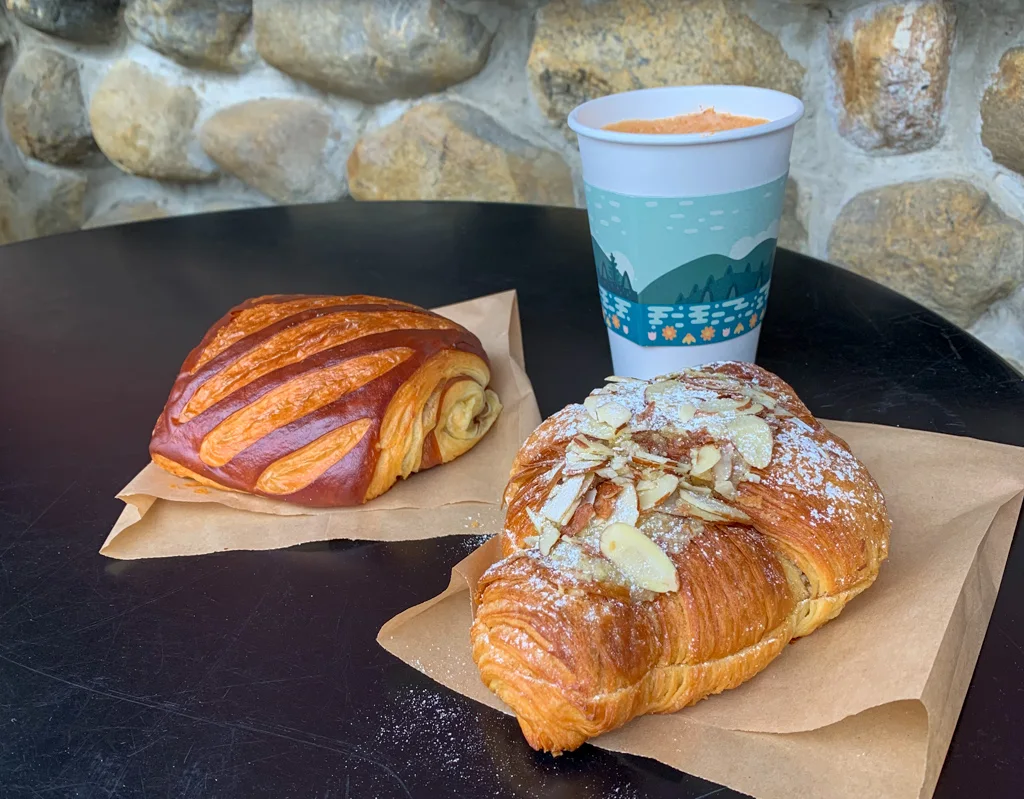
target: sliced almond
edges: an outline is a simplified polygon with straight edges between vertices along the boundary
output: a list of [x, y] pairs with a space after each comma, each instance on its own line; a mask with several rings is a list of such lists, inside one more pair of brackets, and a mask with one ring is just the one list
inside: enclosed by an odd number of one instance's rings
[[725, 481], [730, 481], [733, 469], [733, 462], [736, 451], [733, 446], [727, 445], [720, 449], [721, 454], [721, 458], [715, 465], [713, 469], [714, 482]]
[[728, 499], [734, 499], [736, 496], [736, 489], [732, 482], [725, 480], [720, 480], [715, 482], [714, 488], [714, 492]]
[[538, 535], [528, 537], [524, 540], [528, 546], [536, 545], [544, 555], [548, 555], [560, 536], [560, 530], [549, 520], [527, 507], [527, 513]]
[[590, 395], [583, 400], [583, 405], [593, 420], [598, 420], [597, 411], [598, 405], [602, 398], [598, 395]]
[[690, 463], [674, 462], [665, 467], [671, 469], [678, 475], [685, 476], [690, 473]]
[[581, 503], [578, 507], [569, 521], [561, 530], [561, 534], [566, 537], [571, 537], [576, 535], [587, 527], [596, 514], [596, 510], [593, 504], [585, 503]]
[[600, 467], [611, 457], [612, 453], [610, 449], [599, 442], [592, 441], [584, 436], [580, 436], [568, 443], [566, 449], [565, 462], [568, 473], [575, 473], [592, 470]]
[[695, 476], [703, 475], [713, 468], [721, 459], [721, 452], [716, 446], [708, 444], [700, 447], [692, 461], [691, 474]]
[[660, 397], [679, 388], [679, 382], [674, 380], [658, 380], [647, 385], [644, 390], [644, 398], [646, 403], [657, 402]]
[[644, 382], [637, 378], [612, 375], [605, 378], [605, 383], [619, 383], [640, 382]]
[[588, 409], [588, 414], [580, 420], [579, 428], [579, 432], [592, 440], [604, 442], [611, 441], [616, 438], [616, 429], [609, 425], [600, 421], [596, 417], [596, 405], [592, 415]]
[[689, 403], [684, 403], [679, 406], [678, 412], [679, 422], [686, 422], [693, 418], [697, 411], [697, 407]]
[[549, 555], [551, 550], [560, 538], [561, 532], [557, 527], [548, 520], [544, 520], [544, 524], [542, 532], [538, 539], [537, 545], [542, 554]]
[[644, 589], [659, 593], [679, 591], [679, 581], [675, 565], [665, 552], [633, 525], [622, 523], [614, 523], [607, 526], [602, 532], [600, 544], [602, 553], [635, 584]]
[[571, 475], [555, 487], [540, 510], [540, 515], [560, 525], [565, 524], [571, 516], [583, 495], [589, 487], [593, 479], [591, 474]]
[[578, 454], [567, 451], [565, 461], [565, 474], [570, 475], [578, 475], [597, 469], [603, 462], [585, 459], [581, 459]]
[[710, 496], [702, 495], [687, 491], [680, 491], [678, 495], [684, 506], [676, 505], [676, 512], [683, 511], [678, 515], [693, 515], [709, 521], [737, 521], [748, 522], [750, 518], [746, 514]]
[[761, 417], [746, 415], [737, 417], [728, 422], [726, 426], [733, 444], [748, 463], [756, 468], [765, 468], [770, 463], [773, 445], [773, 438], [771, 430], [767, 423]]
[[596, 473], [599, 476], [608, 479], [612, 479], [618, 476], [618, 472], [614, 469], [610, 467], [603, 467], [605, 468], [598, 469]]
[[607, 401], [597, 407], [597, 417], [599, 421], [617, 430], [627, 424], [633, 416], [628, 408], [617, 402], [613, 401]]
[[737, 412], [744, 415], [756, 415], [760, 413], [764, 409], [764, 405], [760, 403], [754, 403], [748, 407], [742, 409]]
[[699, 405], [699, 410], [703, 413], [717, 413], [734, 411], [741, 407], [745, 406], [750, 400], [739, 400], [728, 398], [718, 398], [714, 399], [706, 400]]
[[583, 450], [589, 453], [594, 457], [607, 458], [613, 456], [613, 451], [604, 444], [599, 441], [592, 440], [584, 436], [578, 436], [573, 442]]
[[679, 484], [679, 478], [671, 474], [661, 474], [655, 481], [641, 481], [647, 484], [642, 489], [640, 484], [637, 485], [638, 507], [641, 511], [653, 508], [673, 493]]
[[639, 517], [638, 497], [636, 489], [632, 482], [626, 481], [622, 485], [622, 490], [613, 498], [611, 514], [608, 518], [608, 522], [622, 522], [631, 525], [635, 525]]
[[650, 466], [663, 466], [672, 463], [670, 459], [644, 450], [640, 450], [631, 454], [631, 459], [637, 464]]
[[622, 486], [617, 484], [614, 480], [608, 480], [597, 485], [596, 494], [594, 502], [596, 515], [598, 519], [606, 520], [610, 518], [614, 509], [614, 498], [623, 490]]
[[747, 386], [746, 393], [758, 402], [771, 409], [775, 408], [777, 403], [776, 399], [759, 389], [752, 386]]

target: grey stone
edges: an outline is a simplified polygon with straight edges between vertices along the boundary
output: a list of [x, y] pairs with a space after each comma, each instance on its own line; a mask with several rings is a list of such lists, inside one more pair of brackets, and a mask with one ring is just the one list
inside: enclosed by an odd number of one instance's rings
[[157, 203], [150, 200], [137, 199], [120, 202], [101, 212], [96, 213], [83, 225], [83, 229], [89, 229], [130, 223], [162, 218], [169, 216], [168, 212]]
[[79, 163], [96, 148], [81, 91], [77, 64], [72, 58], [49, 49], [35, 48], [22, 52], [8, 77], [3, 91], [2, 104], [5, 123], [12, 139], [27, 156], [54, 164], [70, 165]]
[[174, 86], [133, 61], [120, 61], [113, 66], [95, 90], [90, 107], [90, 120], [95, 140], [104, 154], [125, 171], [144, 177], [168, 180], [192, 181], [210, 178], [217, 172], [208, 166], [193, 163], [188, 152], [199, 107], [195, 93], [188, 86]]
[[1024, 176], [1024, 47], [1016, 47], [1009, 50], [1001, 57], [997, 77], [985, 92], [981, 106], [982, 129], [981, 134], [982, 143], [989, 149], [995, 161]]
[[19, 38], [16, 25], [9, 14], [4, 12], [4, 6], [0, 2], [0, 79], [7, 74], [15, 58]]
[[942, 120], [955, 30], [955, 15], [951, 6], [942, 0], [916, 0], [868, 5], [851, 12], [830, 30], [830, 46], [838, 110], [839, 132], [863, 149], [903, 153], [924, 150], [938, 142], [943, 132]]
[[68, 170], [50, 170], [48, 174], [31, 175], [21, 192], [27, 196], [28, 214], [25, 220], [27, 237], [52, 235], [79, 230], [85, 219], [85, 198], [88, 181], [84, 174]]
[[970, 328], [970, 332], [996, 351], [1024, 375], [1024, 284], [1013, 295], [996, 303]]
[[321, 88], [372, 103], [436, 92], [475, 75], [485, 64], [492, 36], [476, 18], [456, 10], [441, 0], [301, 0], [253, 0], [253, 16], [257, 49], [266, 61], [285, 72]]
[[787, 182], [782, 213], [779, 230], [778, 245], [796, 251], [806, 253], [808, 249], [808, 232], [801, 212], [799, 187], [795, 179], [791, 176]]
[[18, 201], [6, 175], [0, 174], [0, 245], [17, 242], [25, 237], [20, 232], [21, 224]]
[[64, 38], [85, 43], [97, 43], [109, 41], [116, 36], [120, 0], [7, 0], [7, 7], [20, 22], [41, 31]]
[[385, 128], [364, 135], [357, 143], [348, 160], [349, 187], [354, 198], [364, 200], [469, 200], [574, 206], [574, 189], [570, 171], [562, 157], [550, 149], [538, 147], [506, 130], [493, 118], [481, 111], [454, 101], [422, 102]]
[[183, 64], [214, 69], [238, 69], [247, 65], [251, 57], [238, 47], [247, 32], [252, 9], [252, 0], [127, 0], [124, 17], [126, 26], [134, 38], [155, 50]]
[[280, 203], [302, 203], [332, 201], [341, 197], [345, 190], [345, 171], [346, 143], [352, 140], [351, 132], [338, 126], [320, 102], [304, 99], [258, 99], [232, 106], [217, 113], [204, 124], [200, 139], [204, 150], [223, 169]]
[[527, 65], [530, 88], [544, 114], [564, 130], [566, 115], [579, 103], [608, 94], [647, 87], [702, 84], [743, 84], [777, 89], [800, 97], [805, 69], [787, 55], [777, 37], [760, 27], [732, 0], [609, 0], [600, 4], [582, 0], [553, 0], [537, 13], [537, 27]]
[[1024, 281], [1024, 226], [1001, 211], [986, 192], [963, 180], [935, 179], [876, 188], [857, 195], [842, 210], [833, 227], [829, 242], [829, 259], [910, 296], [965, 328], [977, 320], [992, 303], [1008, 295]]
[[267, 201], [258, 201], [253, 198], [219, 198], [205, 201], [193, 211], [187, 213], [215, 213], [252, 208], [267, 207], [271, 204]]
[[82, 172], [52, 167], [34, 162], [29, 169], [16, 176], [0, 173], [0, 244], [79, 230], [85, 215], [85, 200], [88, 178]]

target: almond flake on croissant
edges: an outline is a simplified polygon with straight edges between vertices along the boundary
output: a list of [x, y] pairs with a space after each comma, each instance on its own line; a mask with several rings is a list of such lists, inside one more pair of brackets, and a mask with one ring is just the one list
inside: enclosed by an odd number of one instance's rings
[[517, 454], [504, 495], [507, 511], [502, 539], [503, 557], [479, 579], [471, 637], [473, 656], [485, 684], [513, 709], [530, 746], [558, 754], [646, 713], [669, 713], [742, 683], [767, 666], [792, 639], [812, 633], [873, 582], [886, 555], [891, 525], [879, 487], [843, 441], [826, 430], [782, 379], [752, 364], [720, 363], [648, 380], [613, 378], [579, 405], [570, 405], [541, 424]]
[[185, 360], [153, 433], [149, 452], [154, 462], [168, 471], [213, 487], [251, 493], [312, 506], [331, 507], [363, 503], [387, 491], [398, 479], [451, 460], [471, 449], [488, 431], [502, 409], [496, 394], [487, 388], [491, 368], [479, 340], [465, 328], [437, 314], [406, 303], [366, 295], [342, 296], [272, 295], [246, 301], [221, 318]]

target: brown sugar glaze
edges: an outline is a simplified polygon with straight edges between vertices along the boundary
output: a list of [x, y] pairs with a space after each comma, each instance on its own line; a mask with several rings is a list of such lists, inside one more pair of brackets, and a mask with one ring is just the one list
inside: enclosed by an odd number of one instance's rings
[[767, 119], [743, 116], [717, 111], [712, 107], [699, 112], [655, 119], [631, 119], [608, 124], [602, 129], [616, 132], [650, 134], [691, 134], [700, 133], [709, 134], [739, 128], [751, 127], [767, 123]]

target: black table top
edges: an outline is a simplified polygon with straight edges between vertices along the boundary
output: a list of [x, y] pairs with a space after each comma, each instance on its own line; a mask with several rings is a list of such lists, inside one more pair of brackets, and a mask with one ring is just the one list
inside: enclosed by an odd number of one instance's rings
[[[555, 761], [526, 747], [514, 721], [436, 685], [377, 646], [375, 632], [392, 615], [441, 591], [453, 565], [480, 540], [449, 538], [410, 543], [333, 542], [280, 551], [128, 562], [109, 561], [96, 553], [122, 506], [112, 496], [146, 462], [149, 433], [183, 357], [226, 308], [252, 295], [282, 292], [377, 293], [432, 306], [515, 287], [519, 291], [527, 365], [544, 415], [582, 397], [611, 370], [584, 212], [493, 205], [343, 204], [224, 213], [73, 234], [6, 247], [0, 253], [0, 791], [3, 797], [438, 797], [442, 796], [729, 797], [737, 794], [645, 759], [610, 754], [589, 746]], [[780, 250], [758, 360], [791, 382], [816, 415], [907, 426], [1024, 445], [1024, 381], [974, 338], [891, 291], [825, 264]], [[1024, 546], [1015, 548], [936, 796], [1019, 796], [1024, 763], [1018, 720], [1024, 716]]]

